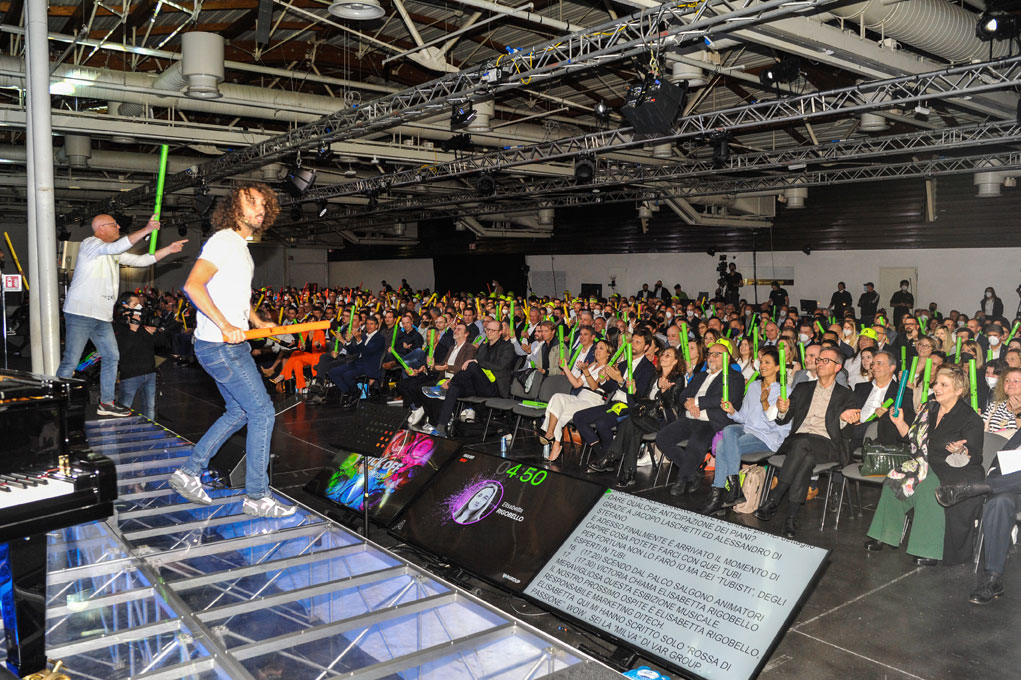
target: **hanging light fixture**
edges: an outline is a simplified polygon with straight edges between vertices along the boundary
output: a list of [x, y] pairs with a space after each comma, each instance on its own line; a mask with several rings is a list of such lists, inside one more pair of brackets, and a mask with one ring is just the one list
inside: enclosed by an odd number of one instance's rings
[[378, 19], [384, 17], [385, 13], [378, 0], [334, 0], [328, 8], [330, 14], [339, 18], [358, 21], [365, 21]]

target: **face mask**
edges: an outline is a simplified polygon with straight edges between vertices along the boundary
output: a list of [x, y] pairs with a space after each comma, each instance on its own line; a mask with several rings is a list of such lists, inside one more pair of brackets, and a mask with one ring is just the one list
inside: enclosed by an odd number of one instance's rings
[[994, 376], [987, 376], [985, 379], [990, 389], [995, 389], [998, 382], [998, 377]]
[[845, 337], [849, 337], [853, 334], [853, 329], [846, 328], [844, 329], [843, 330], [843, 336]]
[[143, 308], [141, 304], [136, 304], [136, 305], [131, 308], [135, 310], [140, 310]]
[[804, 333], [799, 333], [798, 338], [799, 338], [799, 342], [804, 343], [802, 344], [809, 342], [810, 338], [811, 337]]
[[985, 296], [987, 299], [993, 297], [993, 293], [990, 291], [986, 291]]
[[905, 291], [905, 293], [908, 289], [908, 287], [906, 286], [902, 286], [900, 287], [901, 291]]
[[694, 314], [693, 310], [686, 310], [686, 315], [689, 319], [690, 318], [694, 316]]
[[965, 322], [960, 320], [956, 322], [958, 327], [963, 327], [965, 324]]
[[989, 336], [988, 341], [988, 345], [989, 343], [990, 347], [994, 347], [998, 346], [1000, 342], [1000, 338], [996, 336]]
[[867, 293], [868, 292], [868, 288], [867, 287], [863, 287], [863, 291]]

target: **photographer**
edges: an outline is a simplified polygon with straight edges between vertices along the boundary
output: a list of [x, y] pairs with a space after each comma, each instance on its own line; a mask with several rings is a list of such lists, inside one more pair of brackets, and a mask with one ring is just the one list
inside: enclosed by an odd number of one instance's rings
[[114, 326], [114, 333], [120, 355], [120, 378], [117, 403], [130, 408], [139, 392], [143, 401], [139, 413], [151, 420], [155, 420], [156, 374], [155, 353], [157, 344], [165, 344], [166, 334], [160, 327], [159, 313], [150, 305], [143, 306], [141, 298], [133, 293], [122, 293], [115, 308], [117, 322]]

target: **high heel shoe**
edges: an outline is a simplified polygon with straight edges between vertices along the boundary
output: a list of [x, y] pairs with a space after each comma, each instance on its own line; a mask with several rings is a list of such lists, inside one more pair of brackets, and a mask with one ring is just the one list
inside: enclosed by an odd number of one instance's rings
[[552, 448], [548, 460], [549, 463], [555, 462], [559, 457], [563, 450], [562, 446], [554, 450]]
[[538, 435], [539, 442], [544, 446], [553, 445], [554, 440], [544, 435]]

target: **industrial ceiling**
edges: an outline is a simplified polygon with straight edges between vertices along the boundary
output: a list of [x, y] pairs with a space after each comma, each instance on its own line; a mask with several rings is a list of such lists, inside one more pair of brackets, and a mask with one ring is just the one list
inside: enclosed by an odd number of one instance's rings
[[[821, 0], [655, 2], [651, 0], [539, 0], [505, 5], [487, 0], [371, 0], [357, 6], [383, 15], [368, 21], [337, 17], [351, 1], [239, 0], [51, 1], [49, 19], [57, 213], [70, 223], [102, 209], [143, 216], [152, 206], [160, 143], [171, 145], [165, 220], [184, 229], [202, 229], [203, 194], [223, 194], [233, 182], [250, 177], [289, 187], [277, 237], [293, 243], [410, 244], [417, 240], [416, 222], [447, 217], [478, 236], [543, 238], [555, 230], [558, 211], [594, 203], [630, 203], [643, 220], [666, 208], [691, 225], [769, 226], [779, 200], [795, 210], [818, 185], [971, 174], [980, 195], [995, 196], [1021, 172], [1020, 58], [1016, 33], [983, 41], [975, 30], [985, 11], [1013, 22], [1012, 6], [942, 0], [877, 0], [852, 4]], [[0, 1], [0, 215], [22, 215], [26, 209], [23, 0]], [[673, 123], [653, 133], [637, 134], [621, 114], [629, 88], [652, 72], [685, 94]], [[451, 121], [460, 110], [471, 121]]]

